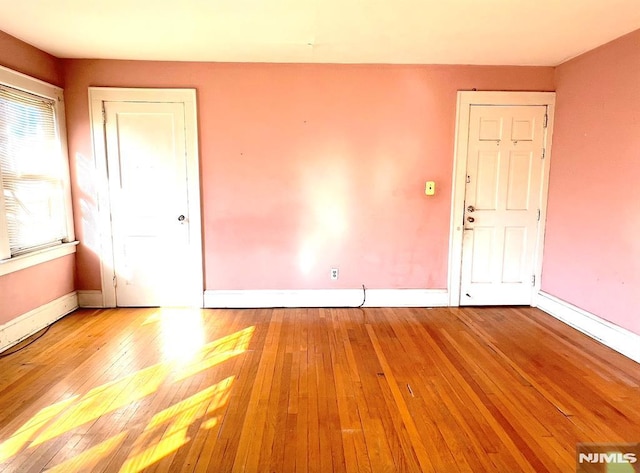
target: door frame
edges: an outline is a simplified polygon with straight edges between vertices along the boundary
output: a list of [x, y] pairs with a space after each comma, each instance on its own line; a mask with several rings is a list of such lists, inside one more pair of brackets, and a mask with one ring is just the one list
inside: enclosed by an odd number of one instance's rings
[[535, 282], [532, 286], [532, 306], [536, 306], [536, 296], [540, 289], [540, 284], [544, 243], [552, 137], [556, 96], [556, 92], [507, 92], [485, 91], [458, 91], [452, 185], [449, 246], [448, 275], [449, 306], [460, 306], [460, 296], [463, 236], [463, 226], [469, 129], [471, 106], [547, 106], [548, 119], [545, 134], [545, 155], [543, 161], [543, 167], [540, 209], [541, 214], [537, 232], [537, 243], [534, 258]]
[[185, 142], [187, 173], [188, 205], [190, 230], [190, 270], [194, 272], [194, 285], [190, 299], [194, 307], [203, 307], [204, 292], [200, 183], [197, 123], [196, 89], [163, 89], [127, 88], [89, 87], [89, 99], [91, 132], [95, 166], [98, 200], [97, 222], [99, 229], [100, 247], [98, 251], [101, 268], [102, 307], [116, 307], [116, 289], [113, 283], [115, 277], [110, 198], [103, 109], [103, 102], [138, 102], [183, 103], [185, 112]]

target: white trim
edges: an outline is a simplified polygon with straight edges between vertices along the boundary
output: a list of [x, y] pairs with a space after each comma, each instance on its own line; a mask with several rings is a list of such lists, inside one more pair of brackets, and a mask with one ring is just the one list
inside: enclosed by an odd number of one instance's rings
[[635, 361], [640, 363], [640, 335], [618, 326], [580, 308], [544, 292], [540, 291], [537, 300], [539, 309], [600, 342], [610, 348]]
[[10, 260], [11, 256], [10, 244], [8, 230], [8, 224], [6, 216], [6, 206], [3, 189], [4, 189], [3, 178], [1, 171], [0, 173], [0, 261], [6, 261]]
[[42, 96], [52, 100], [57, 101], [63, 89], [47, 82], [40, 80], [19, 72], [13, 70], [6, 67], [0, 66], [0, 82], [14, 88], [21, 90], [25, 92]]
[[104, 304], [102, 292], [98, 290], [77, 290], [78, 298], [78, 303], [79, 307], [84, 308], [103, 308]]
[[0, 352], [5, 350], [18, 343], [24, 339], [49, 325], [78, 308], [78, 299], [75, 291], [74, 291], [28, 312], [0, 326]]
[[62, 257], [76, 252], [76, 247], [79, 242], [75, 242], [65, 243], [31, 252], [4, 260], [0, 260], [0, 276], [1, 276], [24, 269]]
[[459, 91], [457, 97], [456, 125], [452, 185], [448, 269], [448, 289], [450, 306], [459, 306], [463, 239], [462, 223], [464, 216], [465, 182], [467, 164], [468, 144], [468, 135], [471, 105], [538, 105], [547, 106], [548, 120], [545, 141], [546, 154], [544, 158], [540, 208], [541, 212], [540, 224], [538, 228], [536, 256], [534, 265], [536, 278], [536, 282], [532, 289], [532, 300], [535, 305], [535, 295], [539, 291], [545, 228], [551, 147], [551, 142], [555, 102], [555, 92], [495, 92]]
[[111, 230], [109, 188], [103, 118], [102, 113], [103, 101], [121, 102], [140, 102], [183, 103], [185, 111], [185, 133], [187, 161], [187, 171], [189, 202], [188, 201], [193, 268], [195, 279], [193, 291], [193, 306], [203, 307], [203, 292], [204, 283], [203, 270], [201, 210], [200, 205], [200, 181], [197, 126], [197, 101], [195, 89], [154, 89], [89, 87], [89, 101], [92, 137], [96, 168], [99, 212], [98, 219], [101, 237], [100, 261], [101, 265], [101, 282], [103, 301], [103, 307], [116, 307], [116, 294], [113, 282], [114, 278], [113, 245]]
[[64, 99], [62, 90], [59, 91], [57, 99], [57, 112], [56, 116], [61, 150], [63, 157], [62, 164], [65, 206], [66, 214], [66, 237], [65, 242], [73, 242], [75, 239], [75, 229], [71, 188], [71, 181], [70, 166], [67, 139], [66, 118]]
[[[359, 307], [363, 300], [363, 289], [320, 289], [318, 290], [208, 290], [204, 292], [204, 308], [257, 308], [280, 307]], [[442, 289], [367, 289], [365, 307], [445, 307], [448, 303], [448, 295], [446, 290]]]

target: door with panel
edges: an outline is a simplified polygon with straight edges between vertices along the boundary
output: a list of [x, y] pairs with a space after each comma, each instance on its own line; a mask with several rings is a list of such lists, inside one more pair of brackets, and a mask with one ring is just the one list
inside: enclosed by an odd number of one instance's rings
[[546, 106], [474, 106], [470, 110], [462, 257], [460, 305], [530, 305], [532, 300], [532, 288], [535, 282], [534, 275], [542, 192], [546, 118]]
[[194, 251], [190, 248], [195, 243], [190, 235], [189, 194], [185, 146], [185, 112], [183, 103], [132, 102], [105, 102], [103, 106], [105, 121], [105, 132], [112, 230], [114, 278], [117, 306], [181, 306], [198, 305], [197, 295], [194, 299], [195, 270], [202, 261], [193, 261]]

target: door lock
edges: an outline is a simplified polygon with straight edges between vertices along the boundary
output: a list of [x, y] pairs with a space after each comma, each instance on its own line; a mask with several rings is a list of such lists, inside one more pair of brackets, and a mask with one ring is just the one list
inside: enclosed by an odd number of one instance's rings
[[468, 215], [467, 220], [469, 223], [473, 223], [475, 221], [474, 217], [469, 216]]

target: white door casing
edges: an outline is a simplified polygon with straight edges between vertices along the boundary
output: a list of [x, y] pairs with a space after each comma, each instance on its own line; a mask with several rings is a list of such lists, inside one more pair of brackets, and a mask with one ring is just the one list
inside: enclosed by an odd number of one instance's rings
[[[535, 296], [539, 291], [548, 182], [552, 124], [555, 99], [555, 93], [501, 92], [459, 92], [452, 200], [449, 264], [449, 285], [450, 305], [526, 304], [535, 306]], [[469, 223], [468, 216], [475, 220]]]
[[101, 242], [100, 250], [103, 306], [203, 306], [203, 283], [199, 177], [195, 89], [131, 89], [89, 88], [96, 169], [100, 180], [99, 195]]

